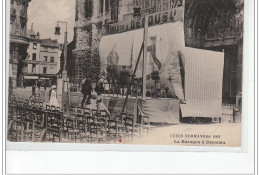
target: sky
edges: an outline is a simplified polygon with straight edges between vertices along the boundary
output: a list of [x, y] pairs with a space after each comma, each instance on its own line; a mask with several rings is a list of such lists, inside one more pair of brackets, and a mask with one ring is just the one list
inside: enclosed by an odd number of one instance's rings
[[28, 12], [28, 16], [27, 29], [29, 30], [31, 29], [31, 25], [33, 22], [33, 30], [36, 32], [40, 32], [40, 38], [43, 39], [47, 38], [58, 39], [59, 44], [64, 42], [64, 33], [66, 28], [66, 24], [60, 24], [61, 30], [61, 35], [58, 37], [54, 35], [56, 24], [57, 26], [57, 21], [63, 21], [68, 22], [68, 41], [70, 42], [73, 40], [74, 30], [73, 30], [75, 18], [75, 0], [32, 0], [29, 4]]

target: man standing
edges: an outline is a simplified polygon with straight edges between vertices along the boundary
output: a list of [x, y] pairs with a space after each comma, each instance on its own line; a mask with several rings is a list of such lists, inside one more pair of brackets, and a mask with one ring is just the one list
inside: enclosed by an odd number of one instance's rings
[[42, 80], [38, 80], [37, 83], [39, 93], [40, 93], [41, 81]]
[[[86, 105], [90, 104], [90, 102], [92, 87], [91, 81], [90, 79], [86, 79], [83, 83], [82, 86], [81, 91], [83, 95], [83, 98], [81, 103], [81, 107], [83, 107], [86, 100], [86, 97], [87, 99]], [[88, 99], [87, 97], [88, 96]]]
[[29, 97], [29, 101], [33, 96], [35, 99], [36, 92], [35, 94], [36, 87], [35, 83], [32, 87], [32, 95]]
[[121, 85], [120, 92], [121, 90], [121, 95], [125, 95], [125, 94], [127, 90], [128, 80], [129, 75], [129, 71], [127, 70], [125, 64], [122, 68], [122, 70], [120, 74], [119, 80]]

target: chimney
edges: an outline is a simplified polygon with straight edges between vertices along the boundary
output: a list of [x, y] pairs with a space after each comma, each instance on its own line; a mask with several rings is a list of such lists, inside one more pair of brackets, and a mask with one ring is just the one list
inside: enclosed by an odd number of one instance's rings
[[40, 38], [40, 34], [41, 33], [37, 32], [37, 37]]
[[31, 25], [31, 29], [33, 32], [33, 22]]

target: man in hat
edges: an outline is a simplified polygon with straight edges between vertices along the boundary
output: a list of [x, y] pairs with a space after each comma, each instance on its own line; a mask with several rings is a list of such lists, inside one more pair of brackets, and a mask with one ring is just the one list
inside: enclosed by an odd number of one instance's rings
[[119, 80], [121, 85], [120, 92], [121, 90], [121, 95], [125, 95], [125, 94], [127, 90], [128, 81], [129, 71], [127, 70], [125, 64], [122, 68], [122, 69], [120, 73]]
[[[91, 95], [92, 87], [91, 81], [88, 77], [88, 79], [86, 79], [82, 85], [81, 91], [83, 95], [83, 98], [81, 102], [81, 107], [83, 107], [86, 100], [86, 97], [87, 99], [86, 105], [90, 104]], [[88, 99], [87, 97], [88, 96]]]

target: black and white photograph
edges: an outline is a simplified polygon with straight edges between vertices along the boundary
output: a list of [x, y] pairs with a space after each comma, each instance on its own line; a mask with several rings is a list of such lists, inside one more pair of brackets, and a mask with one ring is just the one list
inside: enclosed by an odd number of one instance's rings
[[9, 39], [8, 102], [8, 111], [6, 131], [7, 142], [31, 142], [84, 144], [122, 144], [224, 147], [241, 147], [241, 136], [244, 117], [250, 117], [242, 114], [242, 89], [244, 34], [244, 0], [10, 0], [10, 26], [7, 32]]

